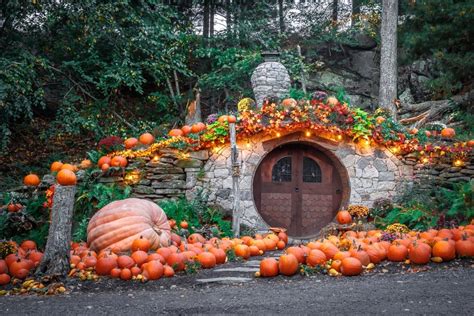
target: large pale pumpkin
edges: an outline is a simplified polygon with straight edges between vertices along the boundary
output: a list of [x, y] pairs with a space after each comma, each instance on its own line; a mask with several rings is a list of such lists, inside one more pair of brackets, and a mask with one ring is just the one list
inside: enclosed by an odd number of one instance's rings
[[91, 249], [97, 251], [108, 248], [113, 249], [120, 249], [120, 251], [129, 251], [134, 240], [142, 236], [150, 241], [152, 249], [156, 249], [162, 246], [169, 246], [171, 238], [170, 227], [165, 213], [159, 206], [152, 202], [147, 200], [135, 198], [130, 198], [123, 200], [115, 201], [107, 205], [97, 212], [90, 220], [87, 231], [87, 240]]

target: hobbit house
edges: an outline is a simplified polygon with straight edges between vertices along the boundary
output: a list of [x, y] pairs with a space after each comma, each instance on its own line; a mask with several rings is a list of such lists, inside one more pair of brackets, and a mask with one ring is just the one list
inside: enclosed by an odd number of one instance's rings
[[[236, 195], [238, 198], [242, 224], [260, 231], [273, 227], [287, 228], [289, 237], [304, 239], [316, 236], [322, 228], [334, 220], [338, 210], [356, 204], [371, 207], [379, 198], [392, 198], [403, 187], [419, 179], [429, 179], [438, 186], [448, 186], [452, 183], [474, 179], [474, 157], [471, 142], [459, 142], [436, 135], [426, 143], [421, 143], [417, 137], [390, 122], [390, 118], [376, 117], [357, 109], [352, 108], [332, 97], [322, 99], [318, 95], [312, 100], [297, 103], [294, 99], [284, 99], [281, 104], [267, 103], [262, 107], [239, 107], [239, 120], [236, 125], [237, 167], [233, 165], [228, 122], [219, 120], [208, 124], [197, 123], [199, 129], [190, 137], [176, 129], [177, 135], [146, 145], [139, 145], [135, 148], [109, 154], [109, 156], [122, 156], [128, 160], [128, 166], [102, 173], [100, 181], [104, 183], [124, 183], [132, 187], [132, 196], [157, 202], [184, 197], [191, 200], [200, 195], [207, 198], [209, 204], [231, 216]], [[285, 97], [290, 86], [288, 72], [272, 53], [271, 58], [255, 69], [251, 82], [260, 105], [267, 96]], [[370, 124], [362, 138], [354, 129], [357, 113], [365, 115], [364, 124]], [[43, 180], [43, 185], [54, 184], [54, 177], [48, 174]], [[239, 185], [238, 196], [233, 189], [234, 176]]]

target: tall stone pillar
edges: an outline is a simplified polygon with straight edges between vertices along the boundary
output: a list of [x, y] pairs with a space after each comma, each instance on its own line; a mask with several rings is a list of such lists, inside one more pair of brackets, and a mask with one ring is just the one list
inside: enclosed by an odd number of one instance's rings
[[265, 98], [275, 96], [280, 98], [289, 93], [291, 81], [287, 70], [284, 65], [279, 62], [279, 53], [273, 52], [265, 52], [261, 54], [265, 61], [256, 67], [251, 77], [252, 86], [256, 101], [257, 107], [261, 108]]

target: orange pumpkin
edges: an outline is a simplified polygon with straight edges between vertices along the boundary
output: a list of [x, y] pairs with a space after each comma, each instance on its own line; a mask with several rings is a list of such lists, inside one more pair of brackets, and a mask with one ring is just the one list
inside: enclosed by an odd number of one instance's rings
[[387, 256], [388, 260], [396, 262], [406, 261], [404, 260], [407, 258], [408, 252], [408, 251], [407, 247], [403, 245], [398, 243], [393, 243], [388, 249]]
[[235, 116], [233, 115], [228, 115], [227, 120], [229, 123], [236, 123], [236, 119], [237, 120]]
[[36, 243], [34, 241], [30, 240], [26, 240], [21, 243], [20, 248], [21, 248], [26, 251], [31, 250], [35, 250], [37, 247]]
[[169, 131], [168, 135], [172, 137], [176, 137], [183, 136], [184, 133], [183, 132], [181, 129], [173, 129]]
[[474, 257], [474, 242], [473, 242], [468, 239], [467, 240], [467, 235], [464, 235], [462, 239], [456, 241], [455, 246], [456, 254], [460, 257]]
[[197, 261], [201, 264], [202, 268], [206, 269], [215, 267], [216, 265], [216, 257], [210, 252], [201, 252], [197, 257]]
[[104, 257], [98, 259], [96, 265], [95, 264], [96, 273], [99, 275], [109, 275], [112, 269], [116, 268], [118, 267], [117, 262], [117, 261], [114, 257], [105, 255]]
[[160, 207], [154, 203], [148, 200], [132, 198], [112, 202], [94, 214], [89, 223], [87, 231], [87, 240], [92, 250], [100, 250], [108, 248], [117, 248], [124, 252], [130, 250], [133, 241], [141, 236], [151, 242], [151, 249], [156, 249], [161, 246], [168, 246], [170, 243], [170, 227], [166, 215]]
[[222, 115], [218, 118], [218, 122], [223, 123], [228, 121], [228, 116], [226, 115]]
[[299, 262], [298, 264], [298, 259], [292, 254], [286, 254], [288, 255], [284, 255], [280, 256], [278, 266], [280, 273], [284, 275], [289, 276], [294, 275], [298, 270]]
[[294, 246], [290, 247], [286, 250], [287, 255], [288, 254], [291, 254], [295, 256], [299, 263], [303, 264], [306, 262], [306, 258], [304, 250], [302, 248]]
[[106, 172], [110, 167], [110, 165], [106, 163], [105, 163], [101, 165], [100, 169], [104, 172]]
[[7, 273], [8, 271], [8, 267], [5, 261], [6, 260], [0, 259], [0, 274]]
[[175, 272], [173, 268], [167, 265], [164, 266], [164, 271], [163, 275], [166, 277], [173, 277], [175, 274]]
[[205, 243], [206, 241], [204, 237], [200, 234], [196, 233], [192, 233], [188, 238], [188, 242], [191, 244], [200, 243]]
[[124, 145], [126, 149], [131, 149], [135, 147], [138, 143], [138, 139], [133, 137], [129, 138], [124, 141]]
[[408, 247], [408, 257], [411, 263], [420, 264], [425, 264], [429, 262], [431, 257], [431, 247], [428, 245], [424, 243], [420, 242], [415, 242]]
[[367, 266], [370, 262], [370, 258], [366, 251], [359, 249], [360, 250], [354, 249], [353, 249], [349, 251], [351, 255], [351, 257], [353, 257], [357, 259], [361, 262], [363, 266]]
[[332, 259], [334, 256], [339, 250], [335, 245], [329, 242], [324, 242], [321, 247], [320, 250], [323, 251], [326, 256], [327, 259]]
[[92, 165], [92, 164], [91, 160], [87, 159], [85, 159], [81, 161], [80, 166], [81, 169], [87, 169], [91, 167]]
[[156, 280], [162, 277], [164, 272], [164, 268], [161, 262], [154, 260], [143, 264], [143, 274], [147, 279], [152, 280]]
[[277, 243], [277, 247], [279, 250], [283, 250], [286, 246], [286, 244], [283, 240], [279, 240]]
[[432, 255], [435, 257], [439, 257], [443, 259], [443, 261], [449, 261], [454, 259], [456, 255], [455, 248], [455, 246], [448, 241], [446, 240], [440, 240], [435, 243], [432, 249]]
[[314, 267], [315, 266], [324, 264], [327, 260], [326, 256], [321, 250], [317, 249], [311, 249], [308, 256], [306, 259], [306, 263], [310, 266]]
[[341, 262], [341, 273], [346, 276], [353, 276], [358, 275], [362, 273], [362, 264], [358, 259], [351, 257], [346, 257], [348, 258], [344, 258]]
[[256, 245], [251, 245], [250, 247], [249, 245], [250, 255], [253, 256], [258, 256], [264, 253], [263, 252], [263, 251], [259, 249]]
[[77, 181], [77, 177], [76, 177], [75, 173], [70, 170], [66, 169], [63, 169], [59, 171], [56, 177], [57, 181], [60, 185], [67, 186], [76, 185]]
[[145, 252], [148, 252], [151, 247], [151, 242], [147, 239], [142, 236], [141, 236], [137, 239], [136, 239], [132, 242], [131, 249], [133, 251], [141, 250]]
[[128, 164], [127, 159], [121, 156], [116, 156], [112, 158], [110, 165], [113, 167], [118, 167], [125, 168], [127, 165]]
[[474, 139], [467, 141], [466, 145], [469, 147], [474, 147]]
[[416, 128], [413, 128], [409, 129], [409, 134], [410, 134], [414, 135], [418, 133], [419, 130]]
[[272, 277], [277, 276], [279, 272], [278, 263], [274, 258], [266, 258], [261, 261], [259, 266], [260, 272], [260, 276], [265, 277]]
[[50, 167], [50, 171], [53, 172], [58, 172], [60, 170], [63, 165], [63, 163], [59, 161], [56, 161], [52, 163]]
[[339, 224], [350, 224], [352, 221], [352, 217], [348, 211], [339, 211], [336, 216], [336, 220], [337, 220]]
[[206, 129], [206, 125], [204, 123], [200, 122], [196, 123], [191, 126], [191, 133], [199, 133], [205, 130]]
[[221, 264], [225, 263], [225, 262], [227, 258], [225, 251], [221, 249], [217, 248], [212, 248], [208, 251], [211, 253], [215, 256], [216, 260], [216, 264]]
[[132, 268], [135, 264], [135, 262], [130, 256], [126, 255], [122, 255], [118, 257], [117, 262], [119, 268]]
[[113, 278], [119, 278], [121, 273], [121, 269], [117, 268], [113, 268], [110, 272], [110, 276]]
[[66, 163], [64, 164], [63, 164], [60, 170], [69, 170], [73, 172], [79, 171], [77, 170], [79, 169], [75, 166], [71, 164], [67, 163]]
[[111, 158], [107, 156], [103, 156], [98, 160], [98, 165], [100, 169], [104, 164], [110, 165], [111, 163]]
[[134, 251], [131, 255], [131, 257], [134, 261], [136, 265], [140, 267], [146, 262], [148, 258], [148, 254], [145, 252], [141, 250], [136, 250], [138, 251]]
[[455, 135], [456, 134], [454, 129], [452, 128], [443, 128], [441, 132], [441, 136], [445, 138], [453, 138]]
[[297, 105], [297, 101], [295, 99], [291, 98], [287, 98], [283, 100], [282, 100], [281, 104], [285, 107], [290, 107], [295, 106]]
[[9, 284], [11, 279], [11, 278], [8, 274], [4, 273], [1, 273], [0, 276], [0, 286]]
[[187, 229], [189, 226], [188, 222], [184, 220], [180, 222], [180, 227], [184, 229]]
[[277, 246], [277, 242], [274, 240], [270, 238], [264, 238], [263, 241], [264, 241], [266, 250], [269, 251], [275, 250]]
[[120, 275], [120, 279], [124, 280], [128, 280], [132, 279], [132, 273], [130, 269], [126, 268], [125, 268], [121, 270]]
[[155, 138], [151, 133], [145, 133], [139, 136], [139, 142], [143, 144], [144, 145], [150, 145], [154, 142]]
[[25, 176], [23, 181], [26, 186], [31, 186], [35, 187], [39, 185], [40, 184], [40, 180], [38, 176], [35, 174], [27, 174], [29, 175]]
[[248, 246], [243, 244], [239, 244], [234, 247], [234, 251], [236, 255], [237, 256], [242, 258], [246, 260], [250, 257], [250, 250]]
[[342, 262], [339, 260], [333, 260], [331, 264], [331, 268], [337, 271], [338, 272], [342, 271], [341, 270]]
[[174, 252], [170, 254], [166, 260], [168, 265], [172, 267], [175, 271], [180, 271], [184, 270], [185, 266], [186, 258], [182, 253], [178, 253]]

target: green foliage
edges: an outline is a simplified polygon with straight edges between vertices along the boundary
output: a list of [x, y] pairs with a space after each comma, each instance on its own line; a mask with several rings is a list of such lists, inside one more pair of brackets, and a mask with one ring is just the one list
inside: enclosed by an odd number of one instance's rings
[[232, 236], [231, 223], [224, 219], [222, 213], [218, 210], [208, 206], [207, 203], [207, 199], [201, 190], [197, 195], [195, 199], [189, 201], [184, 197], [177, 200], [169, 200], [161, 202], [160, 206], [164, 211], [166, 213], [167, 217], [176, 220], [177, 224], [184, 220], [188, 222], [189, 226], [188, 230], [191, 233], [201, 230], [204, 226], [216, 226], [218, 229], [217, 236]]
[[207, 129], [202, 138], [206, 141], [215, 141], [217, 140], [224, 144], [226, 138], [229, 134], [229, 131], [228, 122], [221, 122], [217, 121], [207, 126]]
[[374, 118], [369, 117], [369, 113], [359, 108], [355, 108], [354, 111], [354, 117], [353, 115], [354, 121], [353, 127], [352, 129], [355, 135], [354, 140], [368, 136], [372, 134], [372, 128], [374, 124], [373, 119]]
[[474, 8], [471, 1], [467, 0], [454, 1], [450, 0], [426, 0], [422, 1], [412, 1], [404, 2], [402, 9], [406, 14], [407, 18], [400, 29], [400, 46], [406, 50], [406, 62], [424, 58], [433, 59], [436, 75], [427, 85], [434, 93], [434, 97], [443, 98], [459, 91], [463, 84], [472, 81], [472, 74], [474, 70], [474, 52], [472, 48], [472, 38], [474, 34], [474, 26], [472, 18], [474, 14]]
[[434, 183], [416, 183], [412, 186], [408, 186], [395, 200], [396, 204], [387, 203], [379, 204], [376, 208], [371, 211], [371, 215], [375, 217], [375, 222], [378, 226], [383, 228], [394, 223], [401, 223], [414, 230], [425, 230], [434, 227], [449, 227], [455, 225], [467, 224], [474, 216], [474, 179], [469, 182], [459, 183], [453, 185], [452, 189], [442, 188], [438, 188]]

